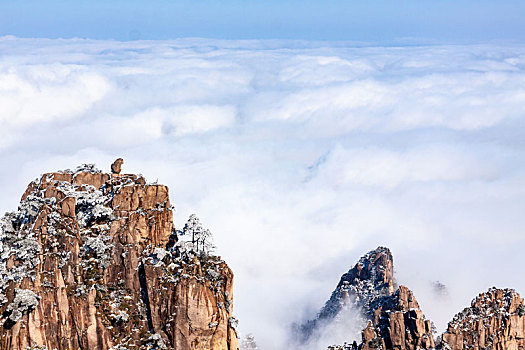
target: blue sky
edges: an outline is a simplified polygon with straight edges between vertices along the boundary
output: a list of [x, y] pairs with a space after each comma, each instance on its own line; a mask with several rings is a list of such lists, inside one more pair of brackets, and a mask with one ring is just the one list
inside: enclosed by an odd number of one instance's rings
[[522, 41], [525, 30], [525, 1], [447, 0], [432, 1], [418, 0], [387, 1], [321, 0], [256, 1], [210, 0], [154, 1], [122, 0], [107, 1], [95, 0], [84, 1], [0, 0], [0, 35], [11, 35], [23, 37], [115, 39], [119, 40], [140, 39], [171, 39], [185, 37], [200, 37], [230, 39], [290, 39], [389, 42], [482, 42], [494, 40], [507, 40]]

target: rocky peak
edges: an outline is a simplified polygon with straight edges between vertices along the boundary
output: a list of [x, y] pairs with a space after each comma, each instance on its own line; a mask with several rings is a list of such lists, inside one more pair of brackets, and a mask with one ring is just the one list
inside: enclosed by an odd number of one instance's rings
[[197, 254], [198, 249], [190, 244], [178, 245], [168, 187], [158, 184], [147, 184], [142, 175], [120, 174], [120, 169], [114, 169], [112, 174], [102, 172], [91, 165], [84, 165], [74, 171], [68, 170], [45, 174], [31, 183], [23, 195], [18, 210], [5, 215], [0, 221], [0, 349], [94, 349], [109, 350], [138, 349], [238, 349], [235, 327], [236, 321], [232, 314], [232, 292], [233, 274], [224, 261], [208, 252]]
[[370, 304], [379, 297], [392, 294], [394, 290], [393, 269], [393, 258], [389, 249], [385, 247], [380, 247], [369, 252], [361, 258], [355, 266], [342, 276], [336, 288], [327, 302], [318, 315], [320, 319], [333, 318], [344, 307], [348, 305], [356, 306], [363, 309], [367, 313], [371, 311]]
[[381, 297], [391, 295], [394, 290], [393, 267], [393, 257], [389, 249], [385, 247], [380, 247], [369, 252], [359, 259], [356, 265], [343, 275], [331, 296], [319, 313], [316, 319], [307, 322], [299, 327], [298, 337], [302, 343], [307, 341], [310, 336], [315, 333], [320, 325], [325, 324], [336, 318], [343, 309], [348, 308], [355, 308], [359, 314], [362, 313], [371, 317], [372, 313], [371, 304], [377, 299]]
[[362, 339], [360, 343], [356, 341], [342, 345], [333, 345], [328, 349], [341, 350], [360, 349], [364, 350], [377, 349], [396, 349], [400, 350], [431, 349], [435, 347], [432, 331], [432, 323], [425, 318], [413, 293], [406, 286], [400, 286], [394, 293], [393, 264], [393, 258], [389, 248], [380, 247], [364, 255], [355, 266], [343, 275], [336, 289], [329, 300], [321, 311], [317, 320], [309, 325], [318, 325], [313, 323], [335, 317], [342, 309], [348, 306], [354, 307], [360, 311], [366, 326], [362, 332]]
[[317, 319], [307, 324], [314, 328], [322, 318], [330, 317], [349, 304], [360, 306], [368, 325], [363, 329], [361, 342], [353, 342], [329, 346], [328, 350], [357, 350], [388, 349], [405, 350], [428, 349], [457, 350], [481, 349], [500, 350], [525, 350], [525, 302], [515, 290], [492, 288], [476, 297], [469, 306], [456, 315], [448, 325], [446, 332], [434, 340], [433, 335], [433, 323], [424, 316], [414, 295], [406, 286], [400, 286], [393, 294], [392, 265], [392, 257], [388, 249], [380, 247], [361, 258], [357, 265], [341, 278], [341, 281]]
[[472, 301], [471, 306], [458, 313], [448, 325], [447, 331], [443, 334], [441, 348], [457, 350], [464, 349], [525, 349], [525, 305], [524, 301], [517, 292], [511, 289], [498, 289], [493, 287], [486, 292], [480, 294]]

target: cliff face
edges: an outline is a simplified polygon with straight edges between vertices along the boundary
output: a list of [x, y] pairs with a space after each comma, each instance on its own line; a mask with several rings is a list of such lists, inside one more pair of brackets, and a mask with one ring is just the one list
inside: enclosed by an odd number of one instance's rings
[[1, 328], [0, 349], [92, 349], [238, 349], [237, 338], [234, 328], [235, 320], [232, 316], [232, 272], [220, 258], [205, 254], [196, 254], [180, 249], [174, 229], [168, 187], [156, 184], [147, 184], [142, 176], [132, 175], [105, 174], [89, 166], [77, 170], [45, 174], [30, 184], [23, 196], [18, 211], [5, 214], [0, 227], [0, 296]]
[[448, 325], [447, 331], [443, 334], [441, 348], [457, 350], [470, 349], [511, 350], [525, 349], [525, 302], [515, 290], [490, 288], [487, 292], [481, 294], [472, 301], [471, 306], [458, 313]]
[[391, 295], [379, 299], [374, 302], [373, 309], [373, 319], [362, 332], [362, 344], [357, 348], [365, 350], [376, 349], [397, 349], [401, 350], [432, 349], [435, 347], [432, 331], [432, 325], [430, 321], [425, 318], [412, 292], [406, 286], [400, 286], [398, 290]]

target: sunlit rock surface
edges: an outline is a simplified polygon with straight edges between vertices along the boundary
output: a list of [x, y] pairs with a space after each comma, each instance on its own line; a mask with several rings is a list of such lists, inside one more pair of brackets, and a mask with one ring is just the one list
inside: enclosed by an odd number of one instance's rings
[[443, 341], [442, 348], [456, 350], [479, 349], [502, 350], [518, 350], [525, 349], [525, 306], [524, 301], [517, 292], [511, 289], [501, 289], [491, 288], [486, 292], [479, 295], [472, 301], [471, 306], [458, 313], [448, 325], [447, 331], [442, 336]]
[[373, 306], [373, 319], [362, 332], [362, 344], [357, 347], [360, 349], [367, 350], [380, 348], [381, 349], [398, 349], [400, 350], [431, 349], [435, 348], [431, 322], [425, 318], [412, 292], [406, 286], [400, 286], [396, 292], [389, 296], [383, 297], [375, 301]]
[[232, 293], [233, 273], [221, 258], [208, 254], [182, 254], [178, 248], [168, 187], [157, 184], [148, 184], [141, 175], [104, 173], [88, 164], [77, 169], [45, 174], [31, 183], [23, 195], [18, 211], [6, 214], [1, 221], [0, 234], [0, 298], [1, 328], [0, 349], [99, 349], [103, 350], [134, 349], [239, 349], [235, 328], [236, 320], [232, 317], [233, 299]]

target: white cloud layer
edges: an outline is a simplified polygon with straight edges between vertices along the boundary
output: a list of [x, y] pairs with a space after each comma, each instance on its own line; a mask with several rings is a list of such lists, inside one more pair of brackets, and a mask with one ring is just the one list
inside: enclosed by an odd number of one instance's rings
[[[242, 333], [253, 333], [262, 349], [284, 349], [290, 323], [315, 315], [343, 274], [367, 251], [383, 244], [393, 249], [398, 282], [413, 289], [426, 315], [435, 321], [439, 330], [478, 293], [490, 286], [512, 287], [525, 294], [522, 253], [525, 239], [525, 46], [354, 47], [327, 43], [189, 40], [141, 42], [18, 39], [7, 37], [0, 39], [0, 210], [13, 210], [28, 182], [42, 172], [73, 167], [84, 162], [94, 162], [105, 169], [118, 156], [125, 158], [124, 171], [142, 173], [150, 180], [168, 184], [177, 209], [175, 220], [179, 227], [193, 211], [214, 233], [219, 252], [235, 271], [235, 313], [240, 317]], [[435, 297], [432, 282], [439, 280], [448, 287], [449, 299]]]

